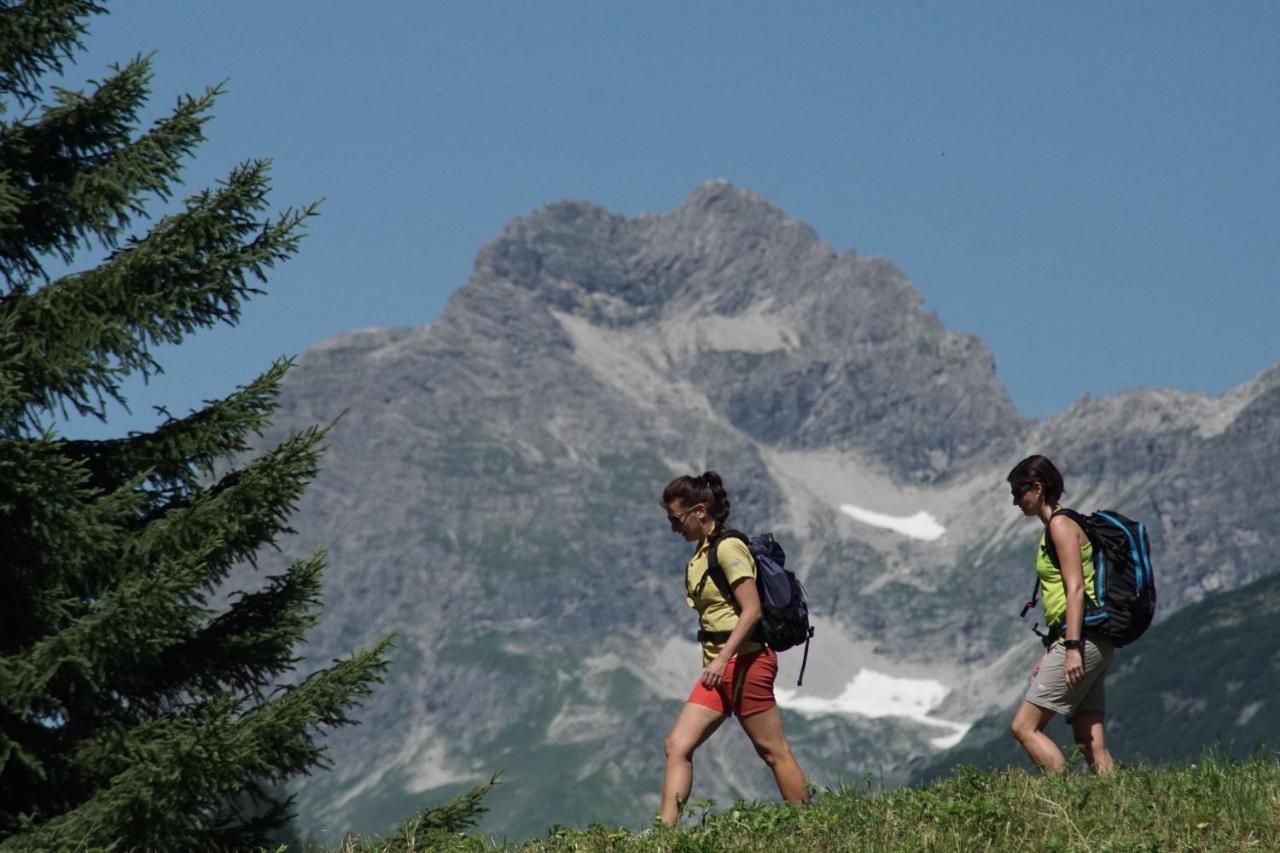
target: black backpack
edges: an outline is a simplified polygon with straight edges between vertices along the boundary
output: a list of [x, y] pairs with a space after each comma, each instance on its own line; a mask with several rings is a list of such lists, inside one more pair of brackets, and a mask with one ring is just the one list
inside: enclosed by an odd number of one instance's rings
[[[1145, 526], [1113, 510], [1100, 510], [1087, 517], [1071, 509], [1059, 509], [1053, 515], [1066, 515], [1082, 528], [1092, 545], [1093, 553], [1095, 596], [1087, 599], [1083, 627], [1086, 635], [1105, 638], [1118, 648], [1138, 639], [1151, 624], [1156, 610], [1157, 597]], [[1046, 531], [1044, 548], [1054, 566], [1060, 568], [1055, 545]], [[1048, 646], [1061, 635], [1066, 626], [1062, 622], [1051, 627], [1048, 635], [1041, 634]], [[1038, 578], [1030, 602], [1023, 608], [1022, 615], [1035, 605], [1040, 586]]]
[[[726, 529], [715, 534], [708, 546], [708, 568], [697, 585], [694, 596], [700, 593], [709, 577], [722, 595], [736, 610], [738, 606], [716, 553], [719, 543], [726, 538], [736, 538], [746, 544], [756, 564], [756, 584], [762, 607], [762, 616], [749, 639], [766, 644], [775, 651], [784, 651], [804, 642], [805, 650], [797, 686], [801, 686], [808, 655], [809, 641], [815, 632], [809, 623], [809, 614], [804, 590], [795, 574], [785, 568], [785, 552], [770, 532], [751, 537], [739, 531]], [[727, 640], [731, 631], [698, 631], [698, 640], [722, 643]]]

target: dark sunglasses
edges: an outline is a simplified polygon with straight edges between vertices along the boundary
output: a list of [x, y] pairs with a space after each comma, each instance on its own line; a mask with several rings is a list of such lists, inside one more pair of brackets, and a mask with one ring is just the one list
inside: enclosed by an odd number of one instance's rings
[[1011, 488], [1011, 493], [1013, 498], [1019, 498], [1027, 492], [1031, 490], [1036, 484], [1035, 482], [1028, 482]]
[[667, 513], [667, 518], [672, 528], [677, 528], [682, 525], [686, 517], [695, 510], [702, 506], [702, 504], [696, 504], [678, 515]]

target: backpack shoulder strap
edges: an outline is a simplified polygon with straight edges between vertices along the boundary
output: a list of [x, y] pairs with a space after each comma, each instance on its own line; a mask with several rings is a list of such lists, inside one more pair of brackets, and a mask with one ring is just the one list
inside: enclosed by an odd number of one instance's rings
[[726, 539], [737, 539], [745, 544], [749, 544], [749, 539], [748, 535], [740, 531], [733, 529], [727, 528], [725, 529], [716, 531], [712, 536], [713, 544], [717, 546]]
[[[1066, 508], [1060, 508], [1055, 510], [1051, 519], [1060, 515], [1068, 517], [1078, 525], [1090, 540], [1086, 517], [1074, 509]], [[1061, 568], [1055, 544], [1047, 526], [1044, 535], [1046, 553], [1053, 565], [1060, 570]]]
[[746, 543], [749, 537], [737, 530], [724, 529], [713, 534], [708, 545], [708, 568], [695, 589], [694, 598], [700, 593], [707, 579], [710, 578], [726, 601], [737, 611], [738, 605], [732, 593], [727, 577], [719, 564], [717, 553], [718, 546], [725, 538], [736, 538]]

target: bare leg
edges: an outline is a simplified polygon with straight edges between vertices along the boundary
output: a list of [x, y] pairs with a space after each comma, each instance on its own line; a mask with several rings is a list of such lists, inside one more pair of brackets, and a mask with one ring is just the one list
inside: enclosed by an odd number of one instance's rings
[[692, 785], [692, 758], [694, 751], [728, 718], [709, 707], [690, 702], [685, 704], [665, 740], [666, 766], [663, 778], [659, 816], [663, 822], [672, 827], [678, 820], [680, 804], [688, 800]]
[[1094, 711], [1083, 711], [1074, 715], [1070, 720], [1076, 741], [1082, 747], [1084, 756], [1094, 774], [1105, 774], [1114, 770], [1114, 763], [1105, 742], [1103, 726], [1104, 722], [1104, 714]]
[[1060, 772], [1066, 767], [1066, 761], [1061, 751], [1051, 738], [1044, 734], [1043, 729], [1054, 716], [1054, 712], [1040, 708], [1024, 700], [1017, 711], [1011, 724], [1011, 731], [1037, 766], [1051, 772]]
[[809, 802], [809, 794], [804, 775], [789, 747], [784, 734], [780, 712], [776, 706], [765, 711], [759, 712], [739, 720], [742, 727], [749, 737], [757, 752], [773, 772], [781, 795], [788, 802]]

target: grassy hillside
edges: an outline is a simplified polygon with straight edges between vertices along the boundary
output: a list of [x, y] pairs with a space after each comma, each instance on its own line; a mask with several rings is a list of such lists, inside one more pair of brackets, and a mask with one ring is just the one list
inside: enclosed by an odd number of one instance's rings
[[[683, 706], [681, 700], [655, 699], [640, 678], [623, 664], [629, 651], [624, 637], [607, 638], [589, 646], [566, 646], [555, 659], [534, 654], [538, 641], [510, 630], [441, 640], [436, 660], [461, 671], [477, 666], [509, 673], [520, 694], [493, 697], [503, 705], [448, 740], [448, 746], [386, 771], [362, 796], [326, 814], [322, 826], [339, 830], [316, 839], [336, 842], [343, 827], [372, 834], [390, 830], [425, 802], [445, 802], [498, 771], [504, 782], [484, 798], [489, 810], [478, 823], [479, 831], [520, 841], [543, 835], [551, 822], [581, 827], [597, 820], [642, 828], [656, 809], [664, 764], [662, 737]], [[858, 766], [877, 767], [877, 783], [900, 786], [910, 780], [906, 756], [931, 753], [928, 741], [938, 730], [914, 722], [887, 718], [850, 720], [832, 715], [811, 719], [783, 710], [787, 731], [800, 762], [818, 785], [858, 778]], [[699, 751], [696, 794], [722, 800], [769, 798], [777, 790], [771, 775], [736, 724]], [[455, 772], [444, 784], [425, 785], [419, 779], [431, 773], [433, 760]], [[398, 660], [389, 678], [411, 677], [419, 661], [412, 654]], [[737, 774], [722, 772], [725, 767], [742, 768]]]
[[[544, 837], [525, 846], [533, 850], [639, 849], [643, 850], [822, 849], [916, 850], [1125, 849], [1280, 849], [1280, 769], [1274, 759], [1244, 759], [1262, 748], [1280, 746], [1280, 651], [1269, 627], [1280, 617], [1280, 574], [1239, 589], [1210, 597], [1157, 624], [1138, 644], [1120, 651], [1108, 682], [1109, 739], [1118, 761], [1131, 768], [1110, 779], [1040, 777], [1007, 731], [1013, 708], [982, 720], [958, 747], [913, 777], [937, 785], [877, 793], [846, 788], [821, 794], [814, 809], [792, 810], [780, 805], [691, 806], [687, 831], [640, 836], [616, 825], [636, 826], [652, 809], [645, 803], [620, 799], [608, 773], [658, 779], [661, 772], [648, 743], [636, 742], [627, 751], [633, 761], [575, 779], [566, 772], [568, 750], [590, 748], [598, 741], [538, 746], [539, 724], [526, 740], [507, 749], [503, 783], [483, 800], [492, 812], [483, 819], [442, 822], [452, 829], [446, 844], [457, 849], [488, 849], [496, 843], [473, 829], [519, 823], [517, 838]], [[432, 818], [385, 840], [350, 842], [344, 850], [427, 850], [446, 842], [438, 832], [442, 821]], [[377, 822], [388, 827], [424, 800], [440, 802], [461, 792], [462, 784], [413, 793], [380, 791], [372, 800], [383, 809]], [[611, 679], [591, 678], [596, 690], [610, 690], [609, 708], [635, 706], [622, 672]], [[529, 720], [549, 720], [566, 701], [558, 691], [520, 709]], [[548, 832], [548, 823], [577, 813], [576, 825], [601, 819], [611, 826]], [[1059, 720], [1049, 732], [1068, 749], [1071, 733]], [[841, 740], [832, 757], [850, 749], [875, 752], [871, 743], [854, 747]], [[742, 778], [765, 772], [747, 755]], [[584, 688], [576, 679], [560, 680], [566, 695]], [[1163, 769], [1131, 769], [1177, 761], [1194, 763]], [[601, 719], [597, 724], [633, 732], [635, 727]], [[1005, 768], [991, 774], [954, 767]], [[665, 706], [648, 713], [674, 714]], [[1218, 758], [1202, 760], [1207, 748]]]
[[596, 824], [581, 830], [550, 828], [544, 838], [518, 846], [459, 831], [478, 799], [433, 810], [395, 836], [373, 841], [347, 840], [342, 853], [373, 851], [519, 849], [529, 851], [765, 851], [788, 850], [939, 851], [1244, 850], [1280, 850], [1280, 760], [1272, 753], [1241, 760], [1209, 755], [1192, 764], [1155, 769], [1129, 768], [1099, 779], [1082, 773], [1050, 776], [1018, 770], [989, 773], [966, 767], [931, 787], [875, 792], [858, 786], [819, 793], [810, 807], [738, 803], [715, 809], [709, 802], [691, 802], [680, 830], [654, 828], [640, 833]]

